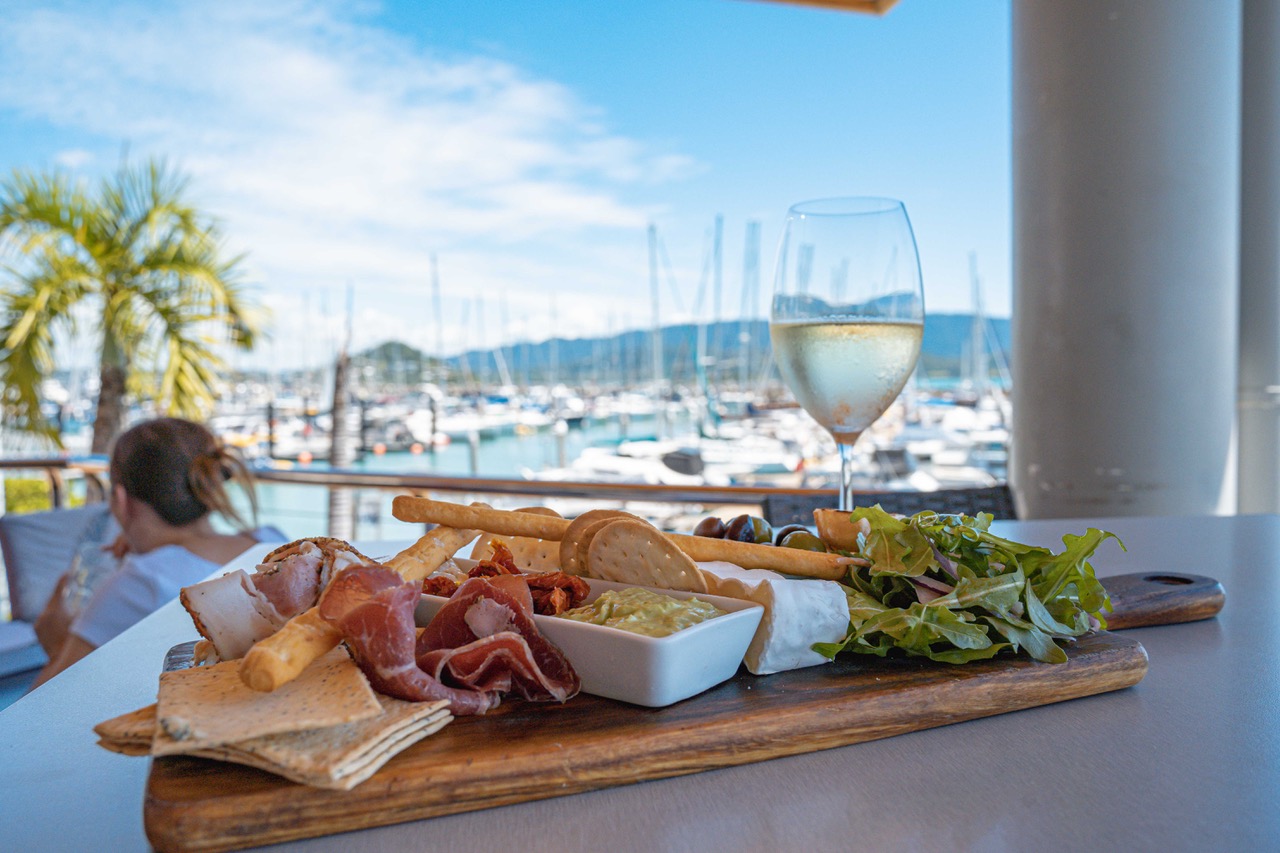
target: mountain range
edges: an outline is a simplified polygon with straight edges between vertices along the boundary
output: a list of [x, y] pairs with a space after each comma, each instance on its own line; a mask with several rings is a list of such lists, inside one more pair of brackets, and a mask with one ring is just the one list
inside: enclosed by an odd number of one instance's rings
[[[450, 381], [481, 386], [557, 381], [570, 384], [635, 385], [648, 381], [654, 373], [654, 332], [635, 330], [607, 337], [557, 338], [535, 343], [516, 343], [496, 349], [474, 350], [445, 358], [442, 363]], [[773, 372], [767, 320], [716, 322], [705, 327], [706, 381], [713, 384], [756, 384]], [[974, 334], [974, 317], [970, 313], [930, 314], [925, 323], [920, 368], [925, 379], [944, 381], [961, 378]], [[411, 381], [418, 377], [439, 377], [435, 358], [404, 342], [387, 342], [352, 357], [357, 366], [371, 366], [374, 372], [389, 381]], [[699, 380], [695, 366], [699, 328], [691, 323], [663, 327], [660, 335], [664, 375], [675, 384], [697, 385]], [[988, 360], [988, 370], [998, 379], [1000, 365], [1006, 364], [1011, 338], [1010, 320], [1006, 318], [985, 318], [985, 347], [996, 356]]]

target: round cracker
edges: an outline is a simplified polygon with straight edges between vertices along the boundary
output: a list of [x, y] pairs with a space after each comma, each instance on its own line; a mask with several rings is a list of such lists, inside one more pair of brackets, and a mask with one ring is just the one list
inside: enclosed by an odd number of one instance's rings
[[631, 584], [707, 594], [706, 583], [697, 565], [660, 531], [645, 522], [620, 519], [609, 521], [595, 532], [590, 542], [587, 565], [591, 577]]
[[[574, 519], [565, 530], [560, 540], [559, 551], [560, 570], [566, 574], [582, 576], [586, 575], [586, 557], [587, 551], [585, 547], [580, 550], [578, 546], [584, 539], [588, 530], [603, 520], [629, 519], [643, 521], [636, 516], [621, 510], [605, 509], [593, 509], [583, 513]], [[591, 541], [586, 538], [586, 545]]]
[[[489, 533], [485, 533], [478, 538], [469, 557], [478, 562], [491, 559], [494, 553], [493, 544], [499, 542], [506, 546], [511, 553], [517, 567], [524, 571], [539, 573], [559, 570], [559, 542], [555, 540], [511, 536]], [[518, 512], [534, 514], [558, 518], [562, 518], [559, 513], [548, 507], [536, 506], [514, 510]]]

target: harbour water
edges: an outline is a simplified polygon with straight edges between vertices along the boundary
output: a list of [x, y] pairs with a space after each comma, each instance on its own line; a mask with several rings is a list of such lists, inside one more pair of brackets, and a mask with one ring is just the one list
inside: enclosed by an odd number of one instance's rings
[[[350, 467], [357, 470], [403, 474], [428, 474], [512, 478], [566, 465], [589, 447], [616, 445], [619, 441], [655, 438], [655, 418], [640, 418], [625, 427], [618, 422], [587, 422], [560, 435], [545, 430], [523, 435], [504, 435], [475, 442], [459, 441], [418, 453], [407, 452], [365, 453]], [[259, 523], [277, 526], [291, 538], [323, 534], [327, 525], [328, 499], [325, 488], [290, 484], [260, 483], [257, 490]], [[357, 500], [356, 539], [398, 538], [403, 535], [402, 525], [390, 516], [390, 496], [376, 491], [362, 491]], [[312, 463], [307, 466], [290, 463], [309, 470], [327, 470], [326, 463]], [[676, 431], [690, 427], [688, 422], [675, 421], [668, 426]]]

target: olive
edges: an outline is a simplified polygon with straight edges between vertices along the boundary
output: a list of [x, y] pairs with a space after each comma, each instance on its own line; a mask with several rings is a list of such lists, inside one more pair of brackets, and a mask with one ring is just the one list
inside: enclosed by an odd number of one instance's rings
[[725, 523], [718, 517], [711, 516], [703, 519], [698, 523], [693, 532], [693, 535], [712, 538], [724, 538], [726, 529]]
[[799, 524], [790, 524], [776, 530], [774, 536], [774, 545], [781, 545], [784, 538], [789, 534], [793, 532], [803, 531], [807, 531], [806, 526]]
[[737, 541], [765, 544], [773, 541], [773, 530], [771, 526], [765, 519], [744, 514], [735, 517], [727, 523], [724, 538]]
[[809, 531], [801, 529], [787, 534], [780, 542], [781, 547], [793, 548], [812, 551], [828, 552], [828, 546], [818, 537]]

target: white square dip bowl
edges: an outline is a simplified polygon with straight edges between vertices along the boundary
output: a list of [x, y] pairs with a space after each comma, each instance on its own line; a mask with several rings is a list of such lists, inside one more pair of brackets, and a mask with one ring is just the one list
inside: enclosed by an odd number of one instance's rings
[[[757, 603], [712, 595], [644, 587], [654, 592], [682, 600], [696, 597], [715, 606], [725, 613], [664, 637], [651, 637], [611, 627], [535, 614], [533, 618], [540, 631], [564, 653], [581, 679], [583, 692], [643, 706], [663, 707], [698, 694], [734, 676], [763, 615], [763, 607]], [[416, 624], [424, 627], [449, 599], [423, 594], [415, 612]], [[627, 588], [627, 584], [585, 578], [592, 590], [583, 603], [592, 603], [605, 590]]]

